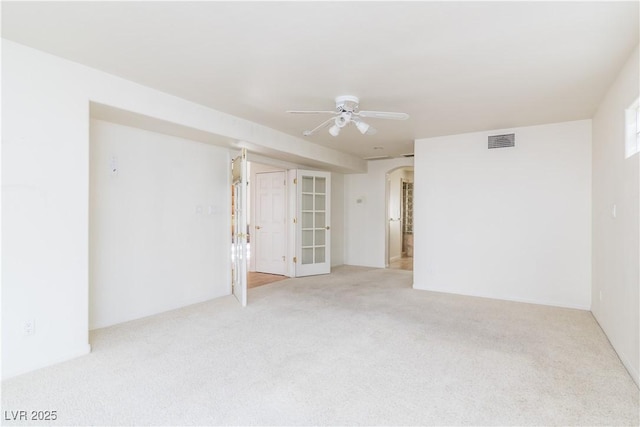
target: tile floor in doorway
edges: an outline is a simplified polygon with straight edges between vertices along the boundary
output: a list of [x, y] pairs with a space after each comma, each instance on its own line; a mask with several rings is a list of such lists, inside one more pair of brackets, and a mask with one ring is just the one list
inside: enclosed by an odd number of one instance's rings
[[408, 270], [411, 271], [413, 270], [413, 257], [402, 257], [402, 258], [389, 264], [389, 268], [392, 269]]
[[282, 280], [289, 278], [286, 276], [271, 274], [256, 272], [248, 272], [247, 283], [247, 287], [249, 289], [276, 282]]

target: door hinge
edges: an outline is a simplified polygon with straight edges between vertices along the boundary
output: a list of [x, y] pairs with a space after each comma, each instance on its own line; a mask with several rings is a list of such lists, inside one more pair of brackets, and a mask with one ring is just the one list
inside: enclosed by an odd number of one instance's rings
[[297, 257], [293, 257], [293, 262], [296, 263], [297, 263]]
[[295, 218], [293, 218], [293, 223], [296, 224], [297, 223], [297, 219]]
[[293, 184], [297, 184], [297, 178], [294, 178], [293, 180]]

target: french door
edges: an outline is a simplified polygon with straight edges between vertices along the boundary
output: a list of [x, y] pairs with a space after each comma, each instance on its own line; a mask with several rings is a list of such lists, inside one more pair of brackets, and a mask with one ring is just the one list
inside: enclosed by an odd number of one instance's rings
[[233, 219], [232, 242], [232, 293], [238, 300], [242, 306], [246, 306], [247, 302], [247, 193], [248, 189], [247, 180], [247, 165], [246, 150], [242, 149], [241, 154], [233, 160], [232, 165], [232, 208]]
[[330, 273], [331, 262], [330, 251], [331, 234], [330, 225], [330, 190], [331, 186], [330, 179], [330, 173], [326, 172], [297, 170], [296, 187], [297, 192], [296, 199], [297, 210], [296, 221], [296, 277]]

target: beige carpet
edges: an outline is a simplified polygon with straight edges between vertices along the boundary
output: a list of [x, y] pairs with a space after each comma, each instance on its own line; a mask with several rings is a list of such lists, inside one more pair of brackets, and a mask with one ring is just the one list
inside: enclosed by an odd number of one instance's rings
[[231, 296], [91, 333], [93, 354], [3, 382], [2, 410], [58, 410], [58, 421], [42, 425], [214, 425], [302, 425], [638, 425], [638, 390], [589, 312], [411, 290], [412, 274], [407, 271], [343, 267], [328, 276], [286, 280], [249, 290], [249, 306], [242, 310]]

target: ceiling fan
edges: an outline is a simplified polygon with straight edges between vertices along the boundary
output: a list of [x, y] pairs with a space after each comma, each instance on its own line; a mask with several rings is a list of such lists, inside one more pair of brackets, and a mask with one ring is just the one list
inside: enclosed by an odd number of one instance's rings
[[349, 95], [337, 96], [335, 100], [336, 104], [335, 111], [310, 111], [288, 110], [287, 113], [302, 114], [333, 114], [333, 116], [322, 123], [312, 130], [307, 130], [303, 132], [303, 136], [310, 136], [320, 129], [334, 123], [329, 129], [330, 136], [338, 136], [342, 128], [350, 124], [354, 124], [361, 133], [369, 135], [376, 133], [376, 130], [367, 123], [361, 120], [361, 118], [391, 119], [396, 120], [405, 120], [409, 118], [409, 115], [405, 113], [393, 112], [371, 111], [359, 110], [359, 101], [358, 97]]

